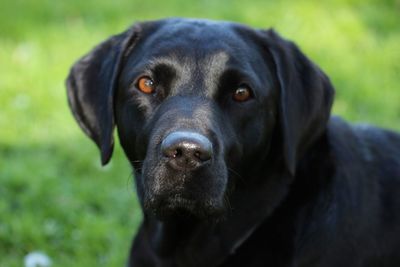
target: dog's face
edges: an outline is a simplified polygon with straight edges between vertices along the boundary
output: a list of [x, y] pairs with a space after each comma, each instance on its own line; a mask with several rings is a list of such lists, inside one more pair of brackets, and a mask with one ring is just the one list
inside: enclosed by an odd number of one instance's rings
[[103, 164], [110, 159], [112, 148], [112, 127], [116, 124], [122, 147], [134, 167], [139, 198], [146, 212], [151, 212], [161, 218], [186, 214], [202, 218], [217, 216], [224, 212], [237, 179], [253, 168], [265, 167], [268, 162], [285, 166], [292, 175], [299, 155], [323, 127], [328, 116], [332, 99], [332, 90], [325, 76], [291, 44], [283, 40], [273, 32], [258, 31], [236, 24], [194, 20], [170, 19], [161, 21], [139, 24], [123, 34], [114, 37], [102, 44], [75, 65], [68, 80], [70, 106], [84, 131], [101, 147]]
[[245, 38], [232, 25], [194, 21], [186, 22], [168, 21], [139, 40], [132, 51], [128, 56], [120, 77], [116, 102], [116, 122], [121, 142], [131, 162], [135, 165], [137, 184], [145, 207], [158, 213], [167, 214], [182, 210], [199, 215], [208, 216], [219, 213], [224, 209], [228, 185], [229, 169], [234, 169], [242, 158], [250, 159], [261, 150], [267, 151], [270, 134], [275, 125], [276, 103], [276, 83], [261, 49], [254, 43], [246, 43]]

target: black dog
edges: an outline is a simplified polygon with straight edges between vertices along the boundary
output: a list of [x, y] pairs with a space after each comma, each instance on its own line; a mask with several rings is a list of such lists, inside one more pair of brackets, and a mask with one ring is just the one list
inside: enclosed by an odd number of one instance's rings
[[69, 104], [81, 128], [99, 145], [103, 165], [110, 160], [113, 148], [113, 127], [117, 126], [120, 142], [135, 171], [137, 192], [144, 212], [144, 221], [133, 244], [128, 265], [136, 267], [193, 266], [290, 266], [375, 267], [400, 266], [400, 136], [392, 132], [371, 127], [350, 125], [338, 118], [329, 117], [335, 91], [326, 75], [292, 43], [285, 40], [272, 30], [255, 30], [239, 24], [201, 20], [168, 19], [159, 21], [140, 23], [128, 30], [105, 41], [74, 65], [67, 81]]

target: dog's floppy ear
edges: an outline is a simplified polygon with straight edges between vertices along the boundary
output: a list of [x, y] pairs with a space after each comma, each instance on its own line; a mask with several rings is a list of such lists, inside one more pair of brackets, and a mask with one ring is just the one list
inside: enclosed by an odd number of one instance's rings
[[113, 150], [114, 109], [113, 104], [114, 93], [125, 52], [134, 42], [138, 34], [136, 27], [132, 28], [120, 34], [111, 37], [97, 46], [73, 65], [66, 81], [68, 101], [73, 114], [78, 123], [83, 130], [97, 145], [101, 152], [101, 161], [103, 165], [107, 164], [111, 157]]
[[291, 174], [295, 175], [296, 165], [297, 161], [307, 147], [325, 128], [329, 118], [334, 96], [334, 89], [328, 77], [300, 51], [298, 47], [293, 43], [283, 39], [274, 30], [262, 31], [266, 37], [268, 49], [273, 59], [280, 88], [280, 107], [279, 111], [283, 137], [283, 147], [284, 157], [287, 166]]

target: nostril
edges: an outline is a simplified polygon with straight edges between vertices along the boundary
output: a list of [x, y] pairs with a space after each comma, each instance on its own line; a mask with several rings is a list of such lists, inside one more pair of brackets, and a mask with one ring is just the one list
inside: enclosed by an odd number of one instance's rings
[[201, 150], [197, 150], [194, 152], [194, 156], [198, 159], [203, 162], [210, 160], [212, 156], [212, 151], [210, 150], [203, 149]]
[[176, 149], [175, 152], [174, 156], [175, 158], [178, 157], [182, 156], [183, 153], [181, 149]]
[[181, 156], [182, 156], [183, 153], [181, 149], [180, 148], [176, 148], [172, 147], [171, 148], [165, 147], [163, 148], [162, 149], [163, 155], [168, 158], [177, 158]]

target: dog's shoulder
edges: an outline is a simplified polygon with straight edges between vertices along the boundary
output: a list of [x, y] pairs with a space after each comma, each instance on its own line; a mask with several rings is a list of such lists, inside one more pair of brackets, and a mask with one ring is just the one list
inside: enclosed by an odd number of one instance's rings
[[[337, 261], [346, 262], [345, 258], [351, 256], [345, 253], [349, 247], [353, 247], [353, 251], [359, 254], [355, 257], [361, 259], [378, 258], [382, 255], [389, 255], [393, 258], [391, 246], [395, 247], [400, 231], [400, 212], [400, 167], [400, 135], [392, 131], [368, 125], [353, 124], [333, 115], [328, 122], [326, 134], [323, 141], [315, 146], [317, 156], [313, 159], [312, 164], [308, 163], [308, 169], [313, 168], [322, 169], [308, 187], [315, 186], [315, 182], [322, 184], [316, 194], [316, 198], [308, 207], [312, 212], [312, 221], [317, 222], [318, 230], [310, 224], [306, 224], [303, 236], [316, 242], [321, 242], [321, 248], [332, 251], [323, 257], [327, 263]], [[304, 251], [315, 251], [315, 243], [307, 244]], [[304, 171], [309, 177], [316, 174], [309, 171]], [[329, 249], [323, 246], [330, 243]], [[319, 233], [314, 235], [314, 231]], [[323, 165], [320, 167], [314, 165]]]
[[386, 214], [391, 214], [396, 217], [385, 221], [400, 222], [400, 216], [397, 211], [400, 210], [400, 180], [400, 135], [392, 131], [364, 124], [351, 124], [337, 117], [332, 117], [328, 124], [328, 138], [330, 145], [331, 156], [334, 161], [335, 169], [334, 182], [336, 185], [337, 193], [342, 196], [345, 201], [345, 205], [352, 214], [358, 214], [360, 218], [367, 218], [367, 213], [373, 222], [373, 220], [370, 215], [374, 214], [373, 218], [378, 218]]
[[[329, 121], [327, 130], [330, 144], [334, 154], [338, 160], [348, 162], [346, 163], [355, 165], [362, 164], [365, 169], [381, 169], [381, 171], [397, 171], [397, 176], [400, 176], [400, 134], [390, 130], [380, 128], [366, 124], [351, 124], [338, 117], [333, 116]], [[382, 168], [385, 166], [393, 165], [393, 168]]]

